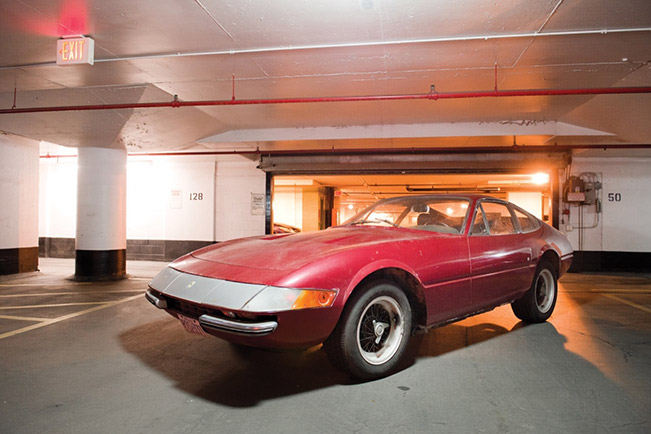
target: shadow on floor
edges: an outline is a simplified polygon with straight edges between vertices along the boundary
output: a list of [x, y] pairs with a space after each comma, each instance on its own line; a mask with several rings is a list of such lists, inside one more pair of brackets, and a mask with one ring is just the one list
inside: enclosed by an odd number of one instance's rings
[[[261, 350], [233, 345], [217, 338], [204, 337], [187, 333], [174, 318], [166, 318], [131, 329], [120, 336], [122, 346], [149, 366], [175, 382], [176, 387], [203, 399], [233, 407], [250, 407], [266, 400], [303, 393], [336, 385], [353, 385], [356, 381], [332, 367], [320, 345], [304, 351], [289, 351], [277, 352]], [[420, 358], [435, 357], [498, 337], [511, 331], [494, 324], [481, 324], [470, 326], [453, 324], [411, 338], [408, 354], [401, 369], [407, 369]]]
[[197, 397], [233, 407], [250, 407], [266, 400], [350, 382], [348, 378], [331, 366], [319, 346], [304, 351], [282, 352], [272, 352], [237, 346], [216, 338], [188, 334], [175, 319], [170, 318], [148, 323], [123, 333], [120, 337], [123, 347], [146, 364], [175, 382], [176, 387]]

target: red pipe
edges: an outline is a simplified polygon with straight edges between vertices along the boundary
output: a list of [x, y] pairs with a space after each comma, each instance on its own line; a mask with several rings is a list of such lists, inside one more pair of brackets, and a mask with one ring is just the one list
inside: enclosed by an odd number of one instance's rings
[[583, 95], [628, 94], [636, 94], [651, 93], [651, 87], [612, 87], [611, 88], [555, 89], [509, 90], [440, 93], [388, 95], [360, 96], [328, 97], [291, 98], [277, 99], [212, 100], [202, 101], [179, 101], [175, 95], [174, 101], [166, 102], [138, 103], [91, 105], [43, 107], [1, 109], [0, 114], [13, 114], [47, 112], [105, 110], [134, 109], [173, 107], [172, 108], [202, 106], [256, 105], [271, 104], [345, 102], [376, 101], [419, 100], [458, 99], [496, 97], [556, 96]]
[[[556, 145], [526, 146], [522, 145], [508, 146], [480, 146], [461, 148], [439, 147], [415, 148], [354, 148], [348, 149], [344, 148], [334, 149], [275, 150], [227, 151], [187, 151], [173, 152], [129, 153], [129, 157], [180, 156], [236, 155], [315, 155], [350, 154], [354, 155], [373, 154], [457, 154], [480, 153], [505, 153], [520, 152], [531, 153], [540, 152], [544, 153], [559, 152], [568, 152], [573, 150], [610, 149], [651, 149], [651, 144], [605, 144], [601, 145]], [[57, 155], [45, 154], [39, 158], [60, 158], [77, 157], [77, 155]]]

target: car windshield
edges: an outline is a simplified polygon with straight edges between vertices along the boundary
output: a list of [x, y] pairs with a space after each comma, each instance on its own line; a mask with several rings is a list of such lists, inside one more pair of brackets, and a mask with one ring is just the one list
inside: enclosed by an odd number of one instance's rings
[[397, 227], [445, 233], [458, 234], [462, 232], [468, 211], [469, 203], [468, 199], [444, 198], [437, 198], [431, 197], [406, 197], [381, 200], [344, 223], [344, 225], [371, 225], [391, 227]]

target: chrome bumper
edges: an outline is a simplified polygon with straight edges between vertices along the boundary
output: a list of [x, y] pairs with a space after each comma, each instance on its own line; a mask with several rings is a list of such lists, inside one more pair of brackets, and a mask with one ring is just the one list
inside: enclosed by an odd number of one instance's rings
[[231, 333], [249, 335], [257, 335], [259, 336], [271, 333], [277, 328], [278, 324], [276, 321], [268, 321], [256, 323], [246, 323], [228, 320], [214, 317], [204, 314], [199, 317], [199, 323], [205, 328]]
[[[279, 324], [275, 321], [266, 321], [254, 323], [242, 322], [235, 321], [219, 318], [204, 314], [199, 317], [199, 322], [202, 328], [243, 335], [250, 335], [261, 336], [272, 333], [276, 329]], [[167, 309], [168, 307], [166, 300], [157, 297], [150, 291], [146, 291], [145, 298], [153, 305], [160, 309]]]
[[166, 301], [159, 298], [152, 294], [151, 291], [146, 291], [145, 296], [145, 297], [149, 302], [155, 306], [160, 309], [166, 309], [167, 307], [167, 303]]

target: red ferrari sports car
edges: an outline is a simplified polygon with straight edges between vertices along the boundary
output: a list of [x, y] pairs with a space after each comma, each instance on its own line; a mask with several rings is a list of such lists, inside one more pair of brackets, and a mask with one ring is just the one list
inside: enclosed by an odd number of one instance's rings
[[557, 299], [557, 279], [569, 269], [573, 253], [572, 247], [564, 235], [517, 206], [495, 198], [476, 195], [428, 195], [390, 198], [379, 201], [340, 226], [317, 232], [261, 236], [228, 241], [197, 250], [174, 261], [150, 282], [146, 297], [151, 303], [178, 318], [188, 331], [222, 338], [237, 344], [266, 348], [305, 348], [321, 343], [334, 365], [360, 379], [372, 379], [390, 374], [397, 369], [413, 332], [445, 324], [510, 303], [516, 316], [525, 322], [544, 322], [551, 315]]

